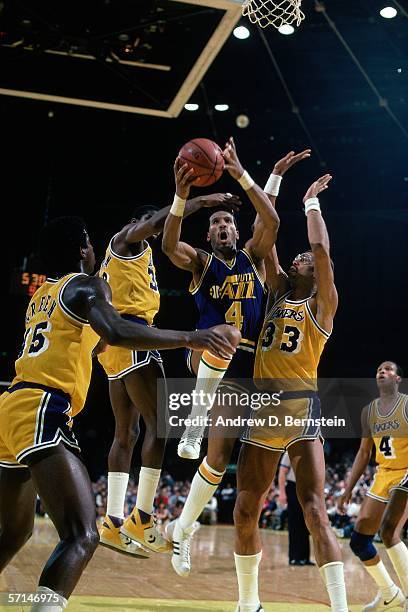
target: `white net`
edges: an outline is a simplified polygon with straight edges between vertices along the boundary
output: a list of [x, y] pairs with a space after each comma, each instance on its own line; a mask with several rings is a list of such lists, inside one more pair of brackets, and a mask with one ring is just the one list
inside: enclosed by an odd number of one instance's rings
[[245, 0], [242, 9], [242, 14], [248, 17], [252, 23], [255, 23], [264, 28], [270, 25], [279, 28], [284, 25], [290, 25], [295, 22], [298, 27], [305, 16], [300, 8], [302, 0]]

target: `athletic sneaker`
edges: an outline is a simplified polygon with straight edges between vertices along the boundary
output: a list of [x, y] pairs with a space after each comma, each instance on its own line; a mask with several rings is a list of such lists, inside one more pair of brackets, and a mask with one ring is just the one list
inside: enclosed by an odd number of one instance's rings
[[377, 594], [376, 598], [369, 604], [362, 608], [362, 612], [381, 611], [388, 610], [399, 607], [406, 603], [406, 599], [401, 590], [397, 586], [397, 590], [394, 596], [384, 600], [383, 596], [380, 590]]
[[155, 552], [168, 553], [172, 551], [171, 543], [166, 539], [163, 536], [157, 528], [154, 515], [149, 515], [138, 509], [135, 507], [130, 516], [125, 521], [120, 529], [121, 533], [142, 545], [144, 547]]
[[[264, 612], [264, 610], [261, 604], [258, 605], [260, 606], [252, 611], [253, 612]], [[243, 611], [239, 604], [238, 604], [235, 610], [235, 612], [243, 612]]]
[[100, 534], [100, 544], [117, 552], [128, 555], [144, 559], [149, 558], [149, 554], [137, 542], [133, 542], [130, 538], [120, 532], [120, 528], [123, 522], [121, 519], [107, 515], [103, 521], [102, 528]]
[[171, 541], [173, 546], [172, 565], [175, 571], [179, 576], [186, 577], [189, 575], [191, 569], [190, 550], [190, 543], [193, 536], [200, 527], [200, 525], [196, 520], [191, 527], [183, 530], [180, 525], [179, 519], [175, 519], [166, 526], [166, 536]]
[[188, 426], [185, 430], [181, 439], [178, 445], [177, 454], [182, 458], [194, 460], [199, 458], [201, 446], [202, 441], [205, 427], [199, 426]]

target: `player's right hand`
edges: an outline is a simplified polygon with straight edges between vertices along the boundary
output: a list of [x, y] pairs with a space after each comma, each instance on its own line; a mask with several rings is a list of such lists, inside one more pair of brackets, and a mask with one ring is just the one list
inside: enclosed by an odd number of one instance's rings
[[352, 493], [346, 490], [338, 499], [336, 504], [339, 514], [345, 515], [347, 510], [347, 506], [349, 505]]
[[183, 163], [179, 158], [176, 158], [174, 165], [174, 171], [176, 186], [176, 192], [179, 197], [186, 200], [189, 195], [191, 186], [196, 177], [194, 175], [194, 169], [189, 167], [187, 163]]
[[293, 151], [291, 151], [284, 157], [277, 162], [276, 162], [273, 170], [273, 174], [283, 177], [287, 170], [300, 161], [309, 158], [311, 154], [311, 149], [307, 149], [297, 154]]
[[186, 344], [187, 348], [195, 350], [210, 350], [215, 355], [224, 359], [231, 359], [236, 350], [228, 340], [218, 331], [214, 329], [207, 329], [189, 332], [188, 343]]
[[202, 195], [199, 199], [201, 207], [206, 208], [210, 208], [225, 205], [237, 212], [242, 204], [241, 200], [238, 196], [227, 193], [216, 193], [203, 196]]

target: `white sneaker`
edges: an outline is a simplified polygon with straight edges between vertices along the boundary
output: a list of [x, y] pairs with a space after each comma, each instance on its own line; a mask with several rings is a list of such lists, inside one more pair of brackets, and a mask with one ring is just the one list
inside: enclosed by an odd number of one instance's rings
[[199, 458], [200, 454], [201, 445], [205, 428], [201, 426], [188, 426], [185, 430], [181, 439], [179, 443], [177, 452], [179, 457], [187, 459], [194, 460]]
[[180, 525], [179, 519], [170, 522], [166, 527], [166, 535], [173, 545], [172, 566], [177, 574], [182, 577], [187, 577], [189, 574], [191, 569], [190, 550], [190, 542], [195, 532], [200, 528], [200, 524], [196, 521], [192, 526], [187, 529], [183, 530]]
[[[255, 609], [257, 610], [253, 609], [253, 612], [264, 612], [264, 610], [261, 604], [258, 605], [260, 606]], [[235, 610], [235, 612], [243, 612], [239, 604], [238, 604]]]
[[373, 601], [362, 608], [362, 612], [381, 611], [388, 610], [400, 607], [404, 604], [406, 605], [406, 600], [401, 590], [397, 586], [397, 590], [394, 596], [388, 599], [384, 600], [381, 591], [378, 592], [376, 597]]

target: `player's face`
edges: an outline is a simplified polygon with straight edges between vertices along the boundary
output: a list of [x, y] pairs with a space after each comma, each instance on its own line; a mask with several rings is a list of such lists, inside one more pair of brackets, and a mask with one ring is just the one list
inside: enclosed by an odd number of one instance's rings
[[86, 236], [87, 244], [86, 248], [81, 249], [82, 259], [82, 269], [84, 273], [88, 274], [92, 274], [94, 270], [95, 266], [95, 256], [93, 246], [90, 241], [88, 234]]
[[290, 277], [295, 277], [298, 275], [308, 277], [313, 277], [314, 273], [314, 255], [310, 252], [305, 252], [297, 255], [294, 259], [288, 273]]
[[377, 368], [376, 377], [377, 384], [379, 388], [384, 387], [391, 385], [397, 384], [401, 381], [401, 377], [397, 373], [397, 367], [395, 363], [388, 361], [381, 363], [379, 367]]
[[239, 236], [232, 214], [226, 211], [219, 211], [210, 216], [210, 223], [207, 240], [210, 241], [213, 249], [221, 249], [219, 248], [227, 247], [235, 249], [237, 240]]

